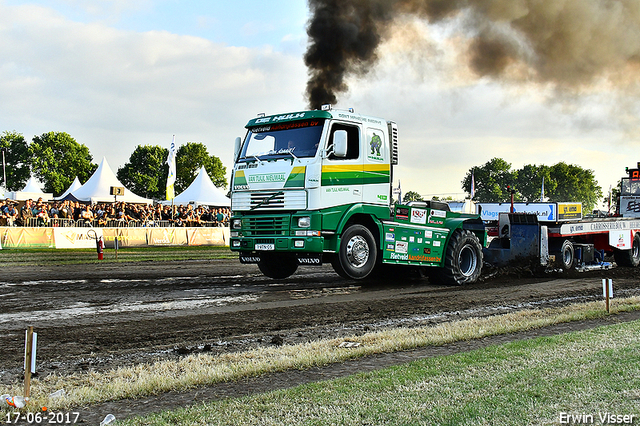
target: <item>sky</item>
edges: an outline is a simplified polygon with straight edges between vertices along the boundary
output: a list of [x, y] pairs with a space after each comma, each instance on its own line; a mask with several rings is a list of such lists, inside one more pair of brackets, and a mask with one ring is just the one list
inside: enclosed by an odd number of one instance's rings
[[[305, 109], [308, 74], [303, 58], [308, 44], [306, 29], [310, 14], [305, 0], [222, 2], [217, 1], [127, 0], [62, 0], [22, 1], [0, 0], [0, 131], [17, 131], [28, 140], [49, 131], [64, 132], [88, 147], [96, 164], [105, 156], [114, 172], [125, 164], [138, 145], [158, 145], [168, 148], [174, 134], [178, 145], [199, 141], [231, 171], [234, 138], [245, 135], [244, 125], [259, 113], [274, 114]], [[431, 25], [418, 19], [408, 19], [394, 29], [398, 34], [410, 27], [413, 37], [391, 37], [379, 46], [379, 60], [365, 76], [349, 78], [349, 91], [340, 95], [337, 106], [398, 122], [400, 142], [400, 165], [395, 169], [394, 186], [400, 179], [403, 192], [414, 191], [426, 197], [439, 196], [465, 197], [460, 184], [469, 170], [499, 156], [517, 169], [526, 164], [551, 165], [561, 161], [593, 170], [604, 193], [624, 175], [625, 167], [634, 168], [640, 159], [636, 100], [623, 95], [604, 80], [580, 93], [559, 97], [551, 85], [469, 77], [469, 70], [460, 60], [459, 42], [449, 22]]]

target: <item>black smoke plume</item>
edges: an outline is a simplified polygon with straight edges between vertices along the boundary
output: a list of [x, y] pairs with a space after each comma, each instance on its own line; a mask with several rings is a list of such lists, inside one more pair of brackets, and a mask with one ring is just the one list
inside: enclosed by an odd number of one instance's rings
[[378, 58], [378, 46], [390, 36], [392, 23], [400, 16], [411, 16], [433, 23], [459, 17], [464, 24], [458, 28], [462, 37], [468, 40], [465, 55], [470, 69], [479, 77], [501, 78], [513, 66], [523, 66], [528, 71], [520, 78], [541, 83], [550, 83], [561, 89], [579, 90], [601, 77], [612, 82], [637, 83], [640, 60], [640, 3], [636, 0], [309, 0], [311, 15], [308, 25], [309, 45], [304, 59], [309, 71], [307, 94], [310, 107], [317, 108], [324, 103], [336, 103], [338, 95], [348, 90], [346, 79], [351, 76], [363, 76], [374, 67]]

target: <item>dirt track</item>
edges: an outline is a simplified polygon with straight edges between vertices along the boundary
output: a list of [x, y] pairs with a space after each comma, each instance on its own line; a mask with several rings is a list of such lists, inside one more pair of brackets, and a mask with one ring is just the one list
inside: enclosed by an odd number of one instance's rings
[[235, 260], [214, 261], [146, 262], [124, 264], [41, 267], [4, 267], [0, 287], [0, 325], [4, 332], [0, 337], [0, 382], [7, 383], [19, 380], [21, 373], [25, 328], [32, 324], [38, 333], [38, 374], [64, 373], [107, 368], [204, 351], [213, 353], [266, 345], [301, 342], [322, 338], [358, 334], [377, 328], [433, 323], [471, 316], [491, 315], [532, 306], [554, 306], [580, 301], [595, 300], [601, 293], [601, 277], [613, 278], [618, 296], [640, 294], [639, 283], [640, 269], [617, 268], [607, 271], [537, 278], [512, 274], [497, 276], [467, 287], [447, 287], [429, 283], [427, 279], [401, 278], [364, 284], [340, 279], [329, 267], [301, 268], [292, 278], [276, 281], [264, 278], [254, 265], [242, 265]]

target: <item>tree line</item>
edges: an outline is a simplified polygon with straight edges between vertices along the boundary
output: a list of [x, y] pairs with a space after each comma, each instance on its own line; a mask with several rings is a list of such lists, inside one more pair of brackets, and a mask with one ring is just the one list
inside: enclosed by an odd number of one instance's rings
[[544, 201], [555, 202], [582, 202], [583, 210], [591, 212], [602, 198], [603, 193], [595, 178], [593, 170], [583, 168], [579, 166], [560, 162], [551, 166], [528, 164], [519, 169], [513, 170], [510, 163], [501, 158], [493, 158], [483, 165], [472, 167], [467, 173], [461, 183], [464, 191], [471, 194], [472, 175], [475, 188], [473, 200], [477, 202], [509, 202], [512, 191], [516, 202], [541, 202], [543, 182], [544, 184]]
[[[0, 148], [3, 152], [6, 172], [6, 181], [3, 186], [9, 191], [20, 191], [32, 175], [44, 184], [44, 191], [59, 196], [71, 185], [76, 176], [82, 184], [86, 182], [97, 168], [89, 149], [65, 132], [50, 132], [35, 136], [29, 144], [22, 134], [12, 131], [4, 131], [0, 136]], [[116, 174], [120, 182], [128, 189], [140, 196], [157, 200], [164, 200], [168, 169], [167, 158], [170, 150], [157, 145], [138, 145], [132, 153], [128, 162], [118, 169]], [[227, 189], [226, 168], [218, 157], [209, 154], [207, 148], [201, 143], [190, 142], [178, 147], [176, 154], [176, 175], [175, 190], [177, 194], [185, 190], [196, 176], [199, 169], [204, 166], [215, 186]]]
[[[464, 191], [471, 195], [472, 189], [472, 179], [474, 183], [474, 193], [472, 199], [476, 202], [510, 202], [512, 191], [516, 202], [540, 202], [544, 195], [544, 202], [582, 202], [583, 210], [589, 212], [594, 209], [603, 195], [601, 187], [597, 183], [593, 171], [579, 166], [560, 162], [551, 166], [527, 164], [520, 169], [513, 170], [510, 163], [501, 158], [494, 158], [483, 165], [471, 167], [461, 182]], [[416, 191], [408, 191], [403, 198], [403, 202], [423, 201], [422, 197]], [[544, 194], [542, 191], [544, 181]]]

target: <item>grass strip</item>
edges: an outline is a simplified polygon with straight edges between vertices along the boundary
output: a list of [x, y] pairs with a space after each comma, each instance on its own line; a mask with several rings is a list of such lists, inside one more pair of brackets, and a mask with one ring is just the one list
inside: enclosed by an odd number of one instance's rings
[[[106, 401], [141, 397], [174, 390], [178, 391], [272, 372], [321, 366], [378, 353], [399, 351], [430, 345], [442, 345], [459, 341], [533, 329], [560, 323], [606, 317], [602, 302], [591, 302], [555, 308], [525, 310], [491, 317], [474, 318], [427, 327], [409, 328], [397, 328], [373, 332], [349, 338], [319, 340], [303, 344], [259, 348], [244, 352], [214, 355], [206, 354], [190, 355], [175, 361], [161, 361], [151, 364], [143, 364], [115, 369], [107, 372], [95, 372], [66, 376], [53, 375], [32, 381], [32, 408], [46, 406], [53, 410], [64, 409]], [[640, 309], [640, 296], [616, 300], [611, 309], [612, 314]], [[60, 389], [66, 390], [66, 398], [49, 400], [48, 394]], [[346, 350], [337, 346], [345, 340], [361, 343], [359, 347]], [[22, 394], [22, 385], [15, 385], [0, 392], [15, 395]]]
[[577, 332], [514, 342], [453, 355], [420, 360], [381, 370], [247, 397], [226, 399], [123, 421], [119, 424], [130, 426], [155, 425], [467, 425], [502, 425], [506, 426], [576, 424], [639, 424], [640, 415], [640, 320]]
[[229, 247], [211, 246], [186, 246], [182, 247], [157, 247], [127, 248], [118, 250], [118, 259], [115, 258], [115, 250], [108, 249], [104, 251], [104, 260], [97, 260], [96, 249], [21, 249], [1, 250], [3, 266], [29, 266], [46, 264], [48, 266], [79, 264], [103, 264], [148, 261], [170, 261], [227, 259], [236, 258], [237, 254], [230, 251]]

